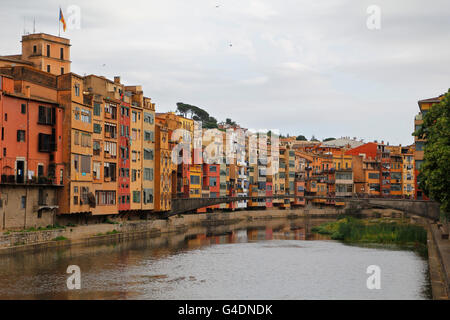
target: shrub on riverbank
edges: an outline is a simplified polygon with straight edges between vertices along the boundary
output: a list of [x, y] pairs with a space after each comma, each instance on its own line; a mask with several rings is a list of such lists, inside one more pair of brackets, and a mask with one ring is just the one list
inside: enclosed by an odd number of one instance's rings
[[368, 221], [347, 217], [336, 221], [323, 224], [321, 226], [312, 228], [312, 232], [331, 235], [331, 239], [352, 242], [379, 243], [392, 244], [427, 244], [427, 232], [423, 227], [395, 221], [384, 221], [382, 220]]

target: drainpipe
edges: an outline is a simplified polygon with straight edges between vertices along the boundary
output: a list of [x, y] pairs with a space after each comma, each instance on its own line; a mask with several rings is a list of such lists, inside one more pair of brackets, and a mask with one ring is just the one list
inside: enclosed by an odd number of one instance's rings
[[27, 122], [26, 123], [26, 131], [27, 135], [26, 140], [27, 147], [26, 152], [26, 159], [24, 167], [24, 178], [26, 193], [25, 204], [24, 225], [24, 229], [26, 229], [26, 220], [28, 205], [27, 207], [28, 197], [28, 188], [27, 184], [28, 174], [29, 151], [29, 141], [30, 137], [29, 122], [29, 110], [30, 102], [31, 90], [29, 86], [28, 85], [25, 89], [25, 93], [27, 98], [28, 98], [27, 102], [26, 111]]

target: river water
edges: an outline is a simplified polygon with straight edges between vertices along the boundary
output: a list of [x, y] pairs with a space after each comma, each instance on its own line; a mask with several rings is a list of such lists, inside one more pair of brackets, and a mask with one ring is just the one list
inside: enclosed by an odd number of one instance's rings
[[[300, 220], [279, 220], [224, 227], [192, 229], [187, 233], [85, 247], [77, 246], [59, 249], [48, 249], [35, 252], [0, 256], [0, 299], [429, 299], [428, 262], [413, 251], [394, 248], [370, 248], [346, 245], [309, 232], [312, 222]], [[66, 282], [69, 276], [66, 272], [69, 265], [78, 265], [81, 271], [81, 290], [68, 290]], [[369, 265], [380, 266], [380, 289], [368, 289], [366, 283], [369, 276], [366, 272]]]

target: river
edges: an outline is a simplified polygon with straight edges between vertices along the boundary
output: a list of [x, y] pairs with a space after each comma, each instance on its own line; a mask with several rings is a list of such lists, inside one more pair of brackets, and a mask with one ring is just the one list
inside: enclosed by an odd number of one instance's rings
[[[0, 256], [0, 299], [430, 299], [427, 261], [413, 251], [396, 248], [371, 248], [347, 245], [309, 233], [311, 223], [303, 220], [277, 220], [254, 224], [213, 228], [199, 228], [188, 233], [167, 235], [158, 237], [92, 246], [77, 246]], [[68, 265], [78, 265], [81, 271], [81, 290], [68, 290], [66, 282], [69, 276], [66, 272]], [[366, 283], [369, 276], [366, 272], [369, 265], [380, 266], [380, 289], [368, 289]]]

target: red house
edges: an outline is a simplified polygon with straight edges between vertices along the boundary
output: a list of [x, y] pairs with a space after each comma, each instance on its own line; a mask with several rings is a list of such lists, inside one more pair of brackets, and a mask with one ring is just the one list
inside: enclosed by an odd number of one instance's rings
[[130, 111], [131, 113], [130, 105], [127, 103], [122, 101], [120, 109], [119, 126], [120, 126], [119, 147], [120, 147], [119, 158], [119, 174], [118, 185], [119, 207], [119, 211], [125, 211], [130, 210]]

